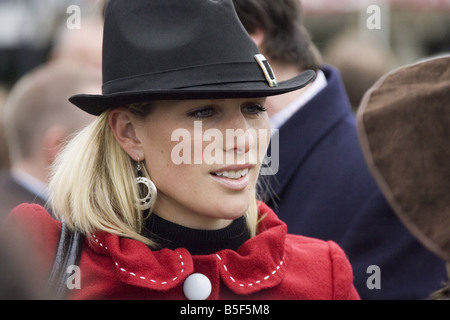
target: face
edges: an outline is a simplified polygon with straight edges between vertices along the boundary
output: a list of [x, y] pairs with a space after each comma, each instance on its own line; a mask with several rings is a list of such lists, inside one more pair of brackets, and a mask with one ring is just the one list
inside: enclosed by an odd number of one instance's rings
[[270, 137], [270, 129], [269, 120], [264, 106], [265, 98], [246, 99], [158, 101], [151, 108], [150, 114], [143, 120], [133, 120], [136, 140], [140, 142], [141, 159], [145, 164], [151, 178], [158, 190], [158, 199], [154, 211], [165, 219], [188, 227], [202, 229], [216, 229], [224, 227], [245, 213], [249, 206], [250, 200], [255, 191], [255, 187], [262, 159], [267, 149]]

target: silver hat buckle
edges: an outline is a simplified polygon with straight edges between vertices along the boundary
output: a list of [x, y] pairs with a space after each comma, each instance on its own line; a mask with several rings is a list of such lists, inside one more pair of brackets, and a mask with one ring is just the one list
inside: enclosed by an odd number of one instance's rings
[[256, 54], [254, 57], [257, 62], [261, 68], [270, 87], [277, 87], [278, 85], [275, 75], [270, 65], [264, 55], [260, 54]]

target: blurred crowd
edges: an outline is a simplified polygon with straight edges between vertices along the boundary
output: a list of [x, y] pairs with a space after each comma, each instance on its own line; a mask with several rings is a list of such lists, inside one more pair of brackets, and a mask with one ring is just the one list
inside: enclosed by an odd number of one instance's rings
[[[82, 68], [94, 69], [101, 75], [102, 10], [104, 1], [90, 0], [49, 0], [45, 1], [25, 0], [16, 1], [6, 0], [0, 0], [0, 16], [2, 23], [0, 30], [0, 110], [4, 109], [5, 103], [10, 91], [20, 78], [34, 69], [46, 63], [56, 61], [64, 62], [68, 64], [80, 64]], [[2, 120], [0, 134], [0, 168], [7, 168], [11, 165], [8, 151], [8, 145], [5, 139], [4, 119]], [[67, 24], [70, 18], [80, 18], [80, 29], [69, 29]], [[80, 10], [79, 14], [68, 10], [71, 5], [76, 5]]]
[[[50, 166], [67, 139], [93, 119], [68, 103], [68, 97], [79, 92], [100, 93], [101, 82], [102, 2], [85, 0], [48, 0], [44, 1], [26, 0], [0, 0], [0, 9], [0, 120], [0, 210], [7, 213], [2, 215], [0, 221], [4, 220], [8, 212], [20, 202], [33, 202], [45, 205], [47, 200], [46, 189]], [[2, 276], [1, 283], [2, 289], [0, 294], [2, 299], [24, 299], [45, 298], [46, 296], [32, 285], [33, 279], [27, 275], [37, 271], [25, 263], [27, 256], [23, 254], [25, 245], [10, 232], [1, 235]], [[67, 20], [76, 12], [68, 11], [70, 5], [76, 5], [80, 10], [78, 18], [82, 19], [79, 29], [68, 29]], [[19, 280], [12, 274], [20, 274], [23, 279]]]

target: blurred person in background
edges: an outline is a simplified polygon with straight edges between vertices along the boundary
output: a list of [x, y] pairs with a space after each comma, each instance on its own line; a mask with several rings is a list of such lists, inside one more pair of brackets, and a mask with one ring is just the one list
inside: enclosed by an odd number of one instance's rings
[[40, 288], [35, 280], [36, 274], [39, 270], [35, 265], [29, 263], [29, 252], [30, 247], [26, 245], [24, 239], [15, 234], [12, 230], [2, 228], [0, 236], [0, 300], [21, 300], [52, 299], [53, 297]]
[[[0, 114], [9, 91], [18, 79], [24, 74], [38, 66], [50, 60], [66, 60], [91, 66], [100, 70], [101, 66], [102, 20], [101, 15], [105, 0], [49, 0], [45, 1], [35, 0], [0, 0], [0, 21], [2, 21], [2, 28], [0, 28]], [[9, 156], [2, 120], [0, 118], [0, 170], [8, 169], [10, 165]], [[80, 8], [80, 28], [74, 29], [68, 28], [67, 23], [71, 18], [72, 12], [67, 8], [74, 5]]]
[[7, 98], [7, 92], [6, 88], [5, 88], [0, 85], [0, 170], [8, 169], [10, 165], [9, 160], [9, 154], [5, 136], [3, 124], [1, 120], [1, 116], [4, 105]]
[[78, 16], [80, 20], [79, 28], [70, 31], [79, 31], [83, 29], [85, 20], [92, 16], [100, 16], [100, 10], [104, 0], [0, 0], [0, 19], [1, 23], [0, 34], [0, 82], [10, 87], [24, 74], [48, 60], [53, 48], [55, 36], [61, 29], [66, 29], [73, 18], [71, 7], [79, 9]]
[[[279, 129], [279, 167], [275, 175], [267, 176], [264, 184], [269, 184], [265, 200], [288, 226], [288, 232], [335, 241], [341, 245], [349, 258], [354, 270], [355, 285], [362, 299], [426, 299], [446, 278], [444, 263], [429, 252], [407, 231], [389, 206], [371, 175], [364, 160], [358, 140], [354, 114], [338, 70], [332, 66], [322, 64], [320, 54], [315, 47], [302, 23], [300, 2], [296, 0], [234, 0], [237, 13], [250, 35], [271, 64], [278, 81], [282, 81], [294, 74], [312, 68], [317, 74], [315, 81], [304, 89], [280, 96], [267, 98], [267, 107], [272, 129]], [[380, 290], [368, 285], [368, 279], [371, 275], [369, 267], [377, 265], [381, 269]]]
[[50, 45], [53, 29], [57, 16], [57, 7], [49, 4], [57, 0], [42, 1], [30, 0], [0, 0], [0, 19], [1, 23], [0, 34], [0, 74], [1, 80], [6, 86], [10, 87], [24, 74], [33, 68], [45, 61]]
[[94, 15], [83, 18], [81, 28], [72, 30], [64, 27], [56, 34], [52, 50], [49, 56], [49, 60], [59, 60], [79, 62], [83, 64], [98, 69], [101, 73], [102, 52], [103, 22], [100, 15]]
[[334, 38], [326, 47], [324, 51], [324, 61], [334, 66], [340, 71], [353, 111], [356, 112], [358, 107], [365, 92], [383, 75], [396, 65], [395, 56], [387, 49], [375, 38], [368, 33], [361, 35], [357, 31], [349, 30]]
[[76, 63], [52, 62], [39, 67], [22, 77], [11, 91], [6, 102], [1, 119], [3, 120], [10, 157], [11, 168], [0, 173], [0, 214], [2, 219], [18, 204], [26, 202], [33, 202], [45, 205], [47, 198], [46, 188], [48, 181], [49, 168], [53, 162], [62, 145], [67, 138], [90, 122], [93, 118], [72, 107], [68, 99], [73, 94], [81, 90], [96, 93], [101, 83], [101, 76], [97, 69], [86, 67]]

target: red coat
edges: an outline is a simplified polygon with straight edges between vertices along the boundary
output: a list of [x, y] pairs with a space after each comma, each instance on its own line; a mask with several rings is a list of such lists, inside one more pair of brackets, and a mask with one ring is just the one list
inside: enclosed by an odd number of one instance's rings
[[[260, 203], [260, 214], [267, 214], [260, 226], [260, 233], [246, 242], [236, 251], [224, 250], [208, 255], [192, 255], [185, 249], [152, 251], [143, 243], [106, 233], [95, 234], [91, 240], [85, 240], [79, 265], [81, 273], [81, 289], [71, 289], [69, 299], [186, 299], [183, 290], [183, 284], [186, 278], [193, 273], [202, 273], [208, 277], [212, 285], [212, 291], [208, 299], [360, 299], [354, 287], [351, 267], [344, 253], [337, 244], [301, 236], [287, 234], [287, 228], [266, 205]], [[31, 237], [35, 252], [39, 252], [43, 262], [43, 274], [48, 275], [54, 257], [61, 229], [60, 222], [53, 220], [43, 207], [37, 205], [25, 204], [16, 208], [9, 216], [8, 223], [12, 223]]]

